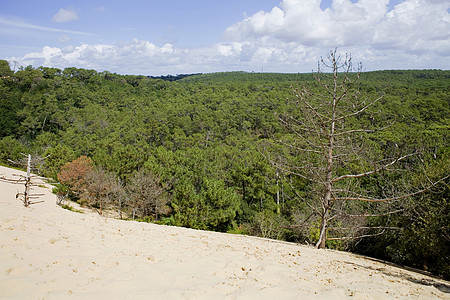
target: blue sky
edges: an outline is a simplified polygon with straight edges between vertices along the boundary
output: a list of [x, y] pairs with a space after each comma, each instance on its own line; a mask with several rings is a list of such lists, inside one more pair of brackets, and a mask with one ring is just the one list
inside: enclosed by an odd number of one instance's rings
[[361, 61], [367, 70], [388, 69], [422, 69], [427, 68], [450, 69], [450, 1], [446, 0], [222, 0], [110, 1], [16, 0], [0, 2], [0, 58], [8, 60], [13, 68], [23, 65], [44, 66], [63, 68], [72, 66], [126, 74], [162, 75], [171, 74], [225, 71], [308, 72], [315, 68], [318, 58], [337, 46], [340, 51], [351, 53], [356, 61]]

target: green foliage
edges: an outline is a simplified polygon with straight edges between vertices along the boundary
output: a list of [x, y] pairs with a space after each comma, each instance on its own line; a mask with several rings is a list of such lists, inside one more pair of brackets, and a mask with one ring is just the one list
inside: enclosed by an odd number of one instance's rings
[[4, 78], [5, 76], [6, 78], [12, 76], [14, 72], [10, 69], [9, 63], [5, 60], [0, 60], [0, 77]]
[[17, 140], [11, 136], [8, 136], [3, 138], [0, 141], [0, 162], [4, 164], [8, 164], [8, 160], [19, 161], [23, 156], [20, 154], [27, 152], [25, 151], [26, 147], [21, 143]]
[[279, 239], [285, 239], [287, 232], [287, 228], [288, 222], [281, 215], [277, 214], [271, 210], [265, 209], [257, 213], [256, 213], [253, 219], [251, 231], [252, 234], [266, 238]]
[[43, 167], [43, 171], [47, 176], [52, 178], [56, 180], [58, 174], [61, 170], [61, 167], [68, 162], [72, 161], [76, 158], [76, 154], [71, 148], [66, 145], [59, 144], [49, 148], [44, 152], [43, 156], [46, 157]]
[[80, 213], [85, 213], [81, 210], [79, 210], [74, 208], [68, 204], [63, 204], [60, 206], [64, 209], [66, 209], [70, 211]]
[[68, 195], [71, 191], [69, 186], [62, 184], [56, 183], [52, 190], [53, 195], [54, 194], [59, 195]]
[[228, 230], [227, 233], [234, 234], [249, 235], [251, 231], [251, 230], [250, 226], [240, 224], [242, 225], [236, 226], [236, 225]]
[[225, 231], [231, 226], [234, 219], [239, 211], [239, 198], [232, 188], [226, 188], [223, 181], [219, 180], [215, 180], [207, 178], [203, 178], [204, 187], [201, 192], [201, 195], [204, 199], [206, 206], [204, 210], [204, 217], [208, 228], [216, 230]]
[[22, 104], [20, 100], [21, 94], [17, 89], [13, 76], [13, 72], [9, 68], [6, 61], [0, 60], [0, 130], [0, 138], [16, 134], [19, 128], [21, 120], [17, 113], [22, 109]]
[[[450, 188], [450, 180], [448, 178], [438, 183], [434, 188], [416, 196], [409, 202], [407, 211], [402, 215], [392, 218], [390, 223], [403, 229], [383, 238], [383, 236], [361, 241], [353, 247], [354, 251], [386, 259], [400, 264], [407, 265], [432, 272], [450, 280], [450, 217]], [[444, 158], [437, 165], [438, 160], [432, 161], [425, 169], [428, 178], [424, 178], [423, 174], [412, 179], [419, 185], [419, 182], [437, 181], [447, 176], [450, 168], [450, 157], [447, 152]], [[382, 224], [385, 220], [375, 220]]]
[[[275, 169], [261, 154], [261, 145], [270, 145], [276, 139], [288, 140], [294, 138], [278, 123], [278, 116], [288, 110], [286, 99], [292, 95], [291, 86], [307, 85], [315, 92], [318, 88], [311, 74], [280, 74], [233, 72], [182, 76], [173, 81], [73, 68], [60, 69], [30, 66], [13, 73], [4, 62], [0, 62], [0, 163], [8, 163], [8, 159], [19, 160], [22, 153], [32, 152], [46, 158], [42, 168], [45, 175], [55, 178], [65, 164], [83, 155], [89, 157], [97, 170], [102, 169], [105, 173], [97, 177], [118, 185], [114, 188], [125, 190], [136, 173], [142, 169], [155, 175], [166, 188], [163, 194], [167, 209], [158, 216], [157, 223], [197, 228], [251, 234], [302, 242], [313, 239], [310, 234], [290, 227], [298, 222], [298, 216], [307, 217], [310, 212], [303, 199], [314, 200], [311, 184], [307, 181]], [[450, 71], [429, 70], [370, 72], [363, 74], [359, 87], [364, 97], [371, 98], [384, 94], [383, 99], [372, 108], [375, 113], [379, 111], [382, 118], [371, 118], [371, 114], [355, 122], [365, 122], [361, 125], [379, 125], [396, 121], [387, 131], [373, 133], [367, 144], [373, 157], [387, 156], [400, 150], [408, 151], [425, 148], [429, 155], [422, 157], [426, 164], [434, 161], [429, 170], [438, 169], [449, 155]], [[444, 252], [444, 230], [448, 219], [447, 196], [429, 193], [412, 201], [426, 211], [421, 222], [410, 213], [399, 214], [396, 224], [406, 228], [397, 244], [388, 244], [391, 254], [382, 254], [387, 258], [403, 257], [402, 262], [423, 267], [424, 257], [408, 254], [407, 244], [421, 245], [423, 255], [429, 253], [427, 268], [441, 274], [446, 273], [428, 262]], [[107, 204], [128, 218], [132, 212], [129, 197], [117, 194]], [[416, 187], [427, 179], [417, 179], [421, 171], [416, 160], [405, 162], [409, 170], [405, 177]], [[381, 194], [383, 181], [388, 182], [391, 178], [373, 176], [362, 183], [362, 188]], [[305, 158], [292, 149], [278, 150], [293, 164], [301, 165]], [[348, 163], [337, 172], [356, 171], [363, 169], [365, 165]], [[392, 234], [375, 240], [381, 250]], [[430, 239], [415, 243], [422, 235]], [[156, 217], [149, 212], [143, 219]], [[365, 252], [380, 256], [373, 250]], [[440, 175], [444, 177], [447, 171], [440, 171]], [[79, 196], [84, 192], [80, 184]], [[382, 223], [383, 219], [370, 221]], [[337, 244], [328, 246], [342, 247]]]

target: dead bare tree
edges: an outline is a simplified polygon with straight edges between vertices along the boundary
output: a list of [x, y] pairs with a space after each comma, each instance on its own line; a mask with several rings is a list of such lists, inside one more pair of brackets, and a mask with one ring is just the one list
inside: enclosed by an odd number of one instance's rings
[[128, 204], [132, 211], [132, 217], [134, 221], [136, 215], [140, 215], [141, 217], [154, 216], [156, 220], [158, 220], [158, 216], [164, 213], [167, 209], [166, 205], [167, 199], [163, 197], [166, 188], [158, 176], [148, 171], [141, 170], [136, 172], [128, 184], [127, 189], [130, 200], [129, 200]]
[[16, 184], [24, 184], [24, 192], [20, 193], [17, 193], [16, 198], [22, 200], [24, 206], [28, 207], [29, 205], [43, 202], [45, 201], [33, 201], [33, 199], [36, 199], [45, 194], [40, 194], [32, 193], [32, 187], [37, 185], [35, 180], [42, 177], [31, 174], [32, 166], [34, 164], [38, 161], [43, 160], [41, 159], [32, 160], [31, 154], [26, 155], [21, 154], [26, 157], [26, 162], [17, 162], [10, 160], [9, 161], [17, 165], [26, 166], [27, 170], [26, 175], [20, 175], [14, 174], [12, 175], [19, 178], [16, 179], [8, 178], [4, 176], [0, 176], [0, 181]]
[[[339, 56], [336, 49], [320, 60], [316, 77], [319, 93], [313, 93], [308, 88], [299, 89], [293, 88], [294, 99], [290, 99], [290, 111], [278, 119], [289, 130], [290, 134], [276, 140], [276, 144], [288, 152], [290, 157], [294, 157], [297, 161], [293, 162], [267, 151], [264, 154], [277, 169], [296, 175], [309, 182], [312, 188], [311, 193], [318, 196], [303, 200], [310, 209], [310, 214], [304, 214], [308, 225], [314, 224], [313, 217], [318, 217], [319, 226], [317, 248], [324, 248], [327, 240], [347, 239], [367, 236], [367, 230], [377, 229], [376, 235], [392, 229], [391, 225], [371, 227], [366, 224], [366, 219], [375, 216], [386, 216], [403, 211], [398, 201], [423, 191], [401, 193], [397, 188], [381, 193], [364, 190], [361, 184], [363, 178], [379, 176], [385, 173], [398, 171], [399, 166], [412, 159], [418, 152], [404, 154], [395, 152], [396, 157], [380, 157], [375, 149], [376, 145], [370, 140], [369, 135], [375, 132], [386, 129], [392, 125], [388, 122], [380, 126], [372, 125], [374, 118], [371, 111], [382, 96], [369, 100], [364, 98], [356, 86], [362, 72], [361, 63], [354, 68], [351, 55]], [[328, 68], [332, 72], [324, 73], [320, 67]]]
[[101, 215], [103, 215], [103, 211], [111, 206], [114, 206], [118, 201], [123, 191], [121, 186], [118, 181], [115, 175], [99, 167], [96, 167], [84, 175], [84, 182], [85, 188], [82, 197], [87, 200], [88, 204], [94, 207], [98, 207], [97, 212]]

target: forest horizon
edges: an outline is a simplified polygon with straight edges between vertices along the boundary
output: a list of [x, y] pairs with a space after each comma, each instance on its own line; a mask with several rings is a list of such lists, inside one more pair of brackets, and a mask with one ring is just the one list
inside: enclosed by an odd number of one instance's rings
[[[316, 166], [317, 158], [299, 151], [306, 144], [296, 143], [298, 131], [289, 130], [282, 121], [289, 117], [300, 124], [306, 120], [300, 110], [295, 110], [291, 104], [297, 95], [295, 89], [306, 89], [311, 96], [327, 95], [313, 73], [257, 73], [237, 72], [182, 74], [162, 76], [123, 75], [86, 69], [70, 68], [26, 67], [13, 72], [6, 61], [1, 61], [0, 68], [0, 163], [6, 165], [12, 160], [19, 161], [25, 152], [45, 159], [35, 167], [38, 172], [59, 182], [56, 192], [82, 204], [102, 211], [106, 209], [117, 211], [121, 218], [200, 229], [252, 235], [301, 243], [317, 243], [320, 237], [320, 222], [314, 208], [319, 198], [313, 180], [301, 177], [300, 169], [282, 167]], [[359, 107], [368, 107], [356, 117], [343, 123], [348, 132], [364, 132], [364, 138], [357, 136], [358, 150], [351, 150], [366, 159], [346, 161], [332, 166], [340, 177], [367, 172], [371, 161], [384, 161], [387, 166], [393, 157], [402, 157], [393, 175], [386, 169], [370, 174], [353, 186], [355, 195], [369, 194], [371, 199], [384, 198], [399, 192], [413, 194], [405, 200], [396, 201], [388, 207], [370, 202], [345, 204], [346, 216], [358, 214], [363, 217], [334, 219], [325, 247], [361, 253], [427, 270], [448, 279], [450, 275], [450, 217], [449, 191], [450, 147], [448, 140], [450, 130], [450, 70], [387, 70], [362, 72], [360, 78], [348, 90], [355, 94]], [[414, 193], [443, 178], [448, 178], [419, 194]], [[323, 80], [331, 80], [330, 73], [324, 72]], [[350, 234], [356, 239], [339, 239]], [[355, 76], [356, 72], [348, 72], [349, 77]], [[345, 199], [352, 199], [347, 191]]]

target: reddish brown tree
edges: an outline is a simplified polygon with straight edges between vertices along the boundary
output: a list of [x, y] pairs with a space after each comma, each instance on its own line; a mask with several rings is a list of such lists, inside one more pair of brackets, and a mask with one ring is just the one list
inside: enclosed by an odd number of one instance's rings
[[85, 156], [81, 156], [73, 161], [65, 164], [58, 175], [58, 180], [63, 184], [69, 186], [72, 192], [82, 199], [89, 205], [99, 209], [99, 214], [103, 214], [103, 210], [113, 204], [117, 206], [116, 204], [121, 203], [121, 197], [123, 197], [123, 190], [116, 177], [114, 174], [94, 165], [91, 159]]
[[62, 167], [60, 172], [57, 176], [60, 183], [64, 184], [70, 187], [72, 191], [78, 195], [82, 194], [86, 189], [86, 175], [93, 171], [94, 167], [93, 163], [91, 159], [85, 156], [81, 156], [73, 161], [67, 163]]

